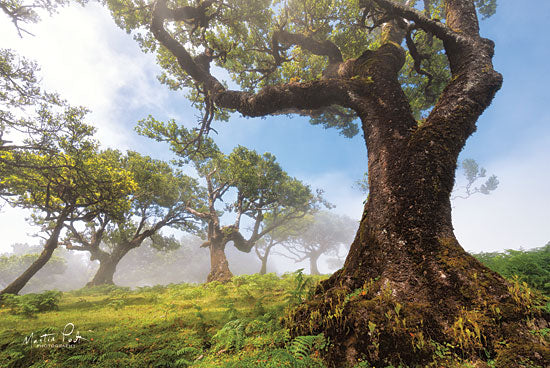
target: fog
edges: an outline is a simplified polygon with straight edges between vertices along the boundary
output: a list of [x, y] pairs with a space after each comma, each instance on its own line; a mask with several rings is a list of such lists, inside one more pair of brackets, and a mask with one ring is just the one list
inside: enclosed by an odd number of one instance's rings
[[[164, 285], [172, 283], [204, 283], [210, 270], [210, 255], [208, 249], [199, 247], [204, 241], [197, 237], [186, 234], [179, 239], [181, 245], [178, 249], [170, 251], [155, 250], [147, 240], [142, 246], [130, 251], [118, 264], [114, 279], [115, 285], [133, 288], [145, 286]], [[49, 261], [29, 282], [20, 293], [22, 294], [52, 290], [68, 291], [82, 288], [92, 279], [99, 267], [99, 261], [90, 261], [89, 252], [70, 251], [60, 246]], [[42, 245], [13, 244], [11, 251], [0, 254], [0, 290], [5, 287], [26, 269], [42, 250]], [[259, 273], [262, 264], [253, 249], [249, 254], [237, 250], [231, 242], [226, 245], [226, 254], [231, 272], [235, 275]], [[267, 272], [281, 274], [303, 268], [307, 274], [310, 270], [308, 260], [296, 262], [275, 253], [269, 257]], [[342, 244], [337, 255], [323, 256], [318, 260], [318, 267], [321, 273], [328, 274], [342, 266], [348, 248]], [[279, 245], [278, 252], [284, 253], [285, 248]]]
[[[132, 250], [122, 259], [113, 278], [117, 286], [135, 287], [161, 285], [173, 283], [204, 283], [210, 270], [210, 258], [208, 249], [199, 247], [203, 240], [190, 236], [184, 236], [181, 241], [181, 247], [173, 251], [159, 251], [153, 248], [146, 241], [142, 246]], [[60, 246], [54, 253], [52, 258], [29, 282], [22, 291], [21, 294], [54, 289], [62, 291], [67, 291], [82, 288], [92, 279], [99, 266], [99, 261], [89, 261], [89, 252], [69, 251]], [[2, 289], [22, 273], [30, 264], [42, 249], [40, 245], [13, 244], [12, 251], [0, 254], [0, 289]], [[257, 273], [260, 269], [261, 264], [254, 252], [244, 253], [237, 250], [229, 243], [226, 249], [226, 253], [231, 271], [236, 275]], [[7, 257], [18, 257], [19, 262], [9, 267]], [[269, 272], [277, 272], [277, 266], [270, 262]], [[34, 258], [29, 256], [23, 255], [34, 255]]]

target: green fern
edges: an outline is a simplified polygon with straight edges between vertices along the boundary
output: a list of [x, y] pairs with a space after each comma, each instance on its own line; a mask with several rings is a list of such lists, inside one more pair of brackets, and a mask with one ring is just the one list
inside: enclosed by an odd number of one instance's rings
[[246, 337], [245, 330], [250, 320], [244, 319], [237, 319], [227, 322], [212, 338], [212, 342], [215, 344], [213, 349], [218, 350], [222, 349], [225, 350], [240, 350], [244, 346]]
[[112, 352], [108, 352], [101, 355], [98, 360], [101, 362], [103, 362], [111, 360], [116, 360], [129, 358], [127, 357], [129, 356], [124, 353], [119, 351], [114, 351]]
[[288, 304], [292, 306], [303, 302], [304, 298], [307, 294], [309, 289], [311, 288], [312, 280], [304, 276], [303, 272], [304, 268], [299, 269], [293, 273], [295, 275], [294, 279], [295, 285], [294, 289], [290, 290], [287, 294], [287, 298], [286, 299]]
[[305, 359], [311, 355], [315, 350], [321, 350], [325, 348], [327, 344], [327, 341], [322, 333], [317, 335], [298, 336], [291, 341], [287, 348], [288, 351], [296, 358], [301, 359]]
[[176, 354], [179, 359], [177, 359], [174, 363], [175, 367], [179, 367], [186, 368], [194, 363], [194, 359], [195, 360], [197, 355], [201, 352], [199, 349], [192, 347], [184, 347], [176, 352]]
[[19, 295], [7, 294], [3, 296], [2, 303], [8, 308], [12, 314], [20, 314], [29, 317], [33, 317], [36, 313], [55, 310], [58, 310], [58, 306], [63, 292], [53, 290], [51, 291], [46, 291], [39, 294], [35, 293], [31, 293], [23, 295]]

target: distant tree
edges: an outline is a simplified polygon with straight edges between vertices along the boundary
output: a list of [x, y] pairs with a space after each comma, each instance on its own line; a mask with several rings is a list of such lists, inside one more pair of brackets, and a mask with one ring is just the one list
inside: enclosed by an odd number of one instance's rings
[[48, 122], [52, 121], [61, 128], [54, 136], [48, 138], [47, 149], [41, 149], [37, 152], [23, 148], [17, 148], [6, 151], [0, 151], [0, 171], [4, 193], [10, 193], [4, 199], [14, 207], [32, 210], [34, 223], [41, 226], [45, 241], [42, 253], [20, 276], [0, 292], [16, 294], [22, 289], [32, 276], [42, 268], [51, 257], [59, 242], [59, 238], [66, 223], [77, 221], [90, 221], [102, 213], [109, 213], [114, 217], [120, 216], [128, 205], [127, 196], [135, 186], [130, 173], [117, 167], [109, 155], [98, 151], [97, 144], [91, 137], [95, 129], [82, 121], [86, 110], [74, 108], [68, 108], [61, 113], [55, 114], [46, 111], [39, 117]]
[[117, 267], [117, 271], [115, 275], [115, 283], [124, 286], [139, 286], [187, 282], [201, 283], [206, 280], [209, 270], [208, 250], [200, 247], [203, 242], [202, 238], [189, 234], [185, 234], [178, 241], [177, 247], [168, 247], [160, 248], [154, 245], [151, 239], [147, 239], [141, 247], [131, 250], [121, 261]]
[[[272, 250], [278, 245], [283, 245], [293, 236], [297, 236], [300, 232], [304, 231], [305, 225], [305, 217], [286, 222], [285, 224], [278, 227], [268, 233], [261, 239], [255, 243], [254, 248], [255, 252], [261, 263], [260, 274], [267, 274], [267, 263]], [[276, 211], [264, 216], [264, 226], [270, 226], [271, 223], [276, 223], [280, 214]]]
[[[138, 129], [140, 133], [156, 140], [168, 142], [180, 159], [180, 164], [192, 162], [199, 176], [206, 182], [205, 201], [205, 208], [188, 209], [195, 217], [207, 223], [207, 239], [201, 246], [210, 249], [211, 269], [207, 281], [228, 281], [232, 276], [225, 253], [225, 247], [231, 241], [239, 251], [250, 253], [256, 242], [267, 234], [290, 221], [304, 216], [308, 213], [315, 210], [323, 203], [320, 192], [313, 193], [308, 186], [284, 172], [273, 155], [266, 153], [262, 155], [239, 145], [228, 156], [222, 153], [210, 137], [201, 137], [197, 131], [190, 131], [183, 127], [178, 127], [174, 121], [163, 123], [150, 117], [140, 123]], [[252, 224], [248, 240], [241, 234], [241, 221], [244, 216], [251, 220]], [[222, 226], [222, 216], [224, 212], [218, 207], [221, 201], [225, 203], [225, 213], [234, 215], [234, 223]], [[277, 220], [268, 224], [263, 220], [272, 213], [278, 213]], [[197, 150], [193, 144], [200, 140]]]
[[130, 206], [121, 218], [113, 217], [107, 212], [99, 214], [94, 220], [86, 223], [84, 230], [79, 230], [76, 225], [79, 220], [67, 223], [68, 235], [63, 241], [67, 249], [90, 252], [90, 260], [98, 260], [100, 264], [98, 271], [88, 285], [113, 284], [113, 277], [119, 262], [130, 250], [140, 247], [146, 239], [150, 239], [154, 247], [161, 249], [174, 249], [180, 245], [173, 237], [165, 237], [160, 234], [161, 228], [170, 227], [186, 231], [198, 231], [200, 224], [188, 213], [188, 208], [200, 208], [201, 204], [199, 198], [201, 194], [196, 180], [173, 169], [166, 163], [130, 151], [123, 158], [116, 150], [110, 153], [119, 164], [120, 168], [131, 173], [137, 186], [130, 196]]
[[295, 235], [290, 236], [282, 243], [284, 251], [276, 253], [298, 262], [309, 260], [310, 266], [310, 273], [314, 275], [320, 274], [318, 267], [318, 260], [322, 255], [333, 256], [339, 256], [339, 252], [342, 248], [346, 248], [352, 241], [354, 237], [358, 226], [357, 222], [346, 216], [338, 215], [324, 210], [302, 220], [303, 229]]
[[[210, 267], [209, 249], [199, 247], [205, 241], [197, 236], [185, 233], [178, 240], [178, 248], [161, 248], [155, 247], [150, 239], [144, 241], [143, 245], [130, 251], [118, 264], [114, 279], [116, 285], [132, 287], [163, 285], [174, 283], [204, 283], [209, 273]], [[235, 275], [246, 274], [254, 274], [257, 270], [257, 260], [254, 254], [241, 252], [235, 248], [226, 248], [226, 255], [232, 271]]]
[[480, 179], [485, 178], [487, 174], [485, 168], [480, 168], [477, 162], [472, 159], [466, 159], [462, 161], [461, 166], [467, 182], [464, 186], [457, 187], [456, 185], [451, 195], [451, 199], [467, 199], [476, 193], [480, 193], [486, 195], [497, 189], [499, 182], [496, 176], [492, 175], [482, 184], [478, 187], [474, 187], [474, 184]]

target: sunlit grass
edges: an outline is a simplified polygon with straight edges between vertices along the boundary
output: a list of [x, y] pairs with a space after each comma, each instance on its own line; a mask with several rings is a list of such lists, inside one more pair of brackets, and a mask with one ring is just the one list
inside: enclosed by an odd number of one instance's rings
[[[13, 314], [13, 308], [3, 304], [0, 310], [0, 367], [183, 367], [206, 368], [228, 367], [241, 368], [253, 367], [262, 368], [290, 367], [299, 368], [326, 368], [320, 357], [327, 341], [322, 335], [291, 338], [288, 330], [281, 325], [281, 320], [292, 306], [304, 300], [321, 277], [304, 276], [300, 272], [278, 278], [275, 274], [235, 276], [230, 283], [179, 284], [132, 289], [111, 286], [90, 288], [64, 293], [59, 302], [58, 309], [30, 314]], [[446, 367], [475, 367], [474, 362], [464, 361], [441, 345], [435, 352], [433, 367], [440, 367], [439, 360], [444, 361]], [[53, 341], [41, 341], [40, 336], [53, 333]], [[543, 329], [537, 332], [545, 339], [549, 329]], [[354, 368], [370, 368], [367, 362], [362, 362]]]
[[[285, 344], [289, 341], [288, 332], [280, 327], [279, 321], [288, 303], [289, 291], [294, 288], [295, 276], [289, 275], [279, 278], [274, 275], [237, 276], [228, 284], [211, 283], [203, 285], [181, 284], [132, 290], [114, 287], [98, 287], [63, 293], [57, 310], [37, 313], [33, 316], [13, 315], [5, 305], [0, 312], [0, 367], [180, 367], [208, 367], [229, 366], [246, 361], [248, 366], [261, 366], [261, 360], [280, 361], [280, 366], [321, 366], [318, 360], [310, 359], [309, 365], [294, 357], [285, 350]], [[230, 321], [242, 321], [244, 327], [250, 325], [238, 345], [238, 349], [232, 347], [233, 341], [218, 341], [234, 337], [212, 337]], [[32, 334], [35, 342], [23, 341]], [[46, 333], [55, 335], [39, 340]], [[66, 345], [69, 339], [78, 341]]]

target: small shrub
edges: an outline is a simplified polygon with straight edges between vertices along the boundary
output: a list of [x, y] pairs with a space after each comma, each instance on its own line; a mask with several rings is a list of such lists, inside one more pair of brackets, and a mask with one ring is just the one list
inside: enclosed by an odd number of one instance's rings
[[194, 360], [195, 360], [201, 351], [200, 350], [193, 347], [184, 347], [176, 352], [176, 355], [178, 358], [174, 363], [175, 366], [185, 368], [192, 365]]
[[2, 302], [9, 309], [12, 314], [24, 315], [30, 317], [37, 313], [54, 310], [58, 310], [59, 301], [62, 295], [62, 292], [56, 291], [47, 291], [38, 295], [33, 293], [19, 296], [19, 295], [8, 294], [3, 297]]

